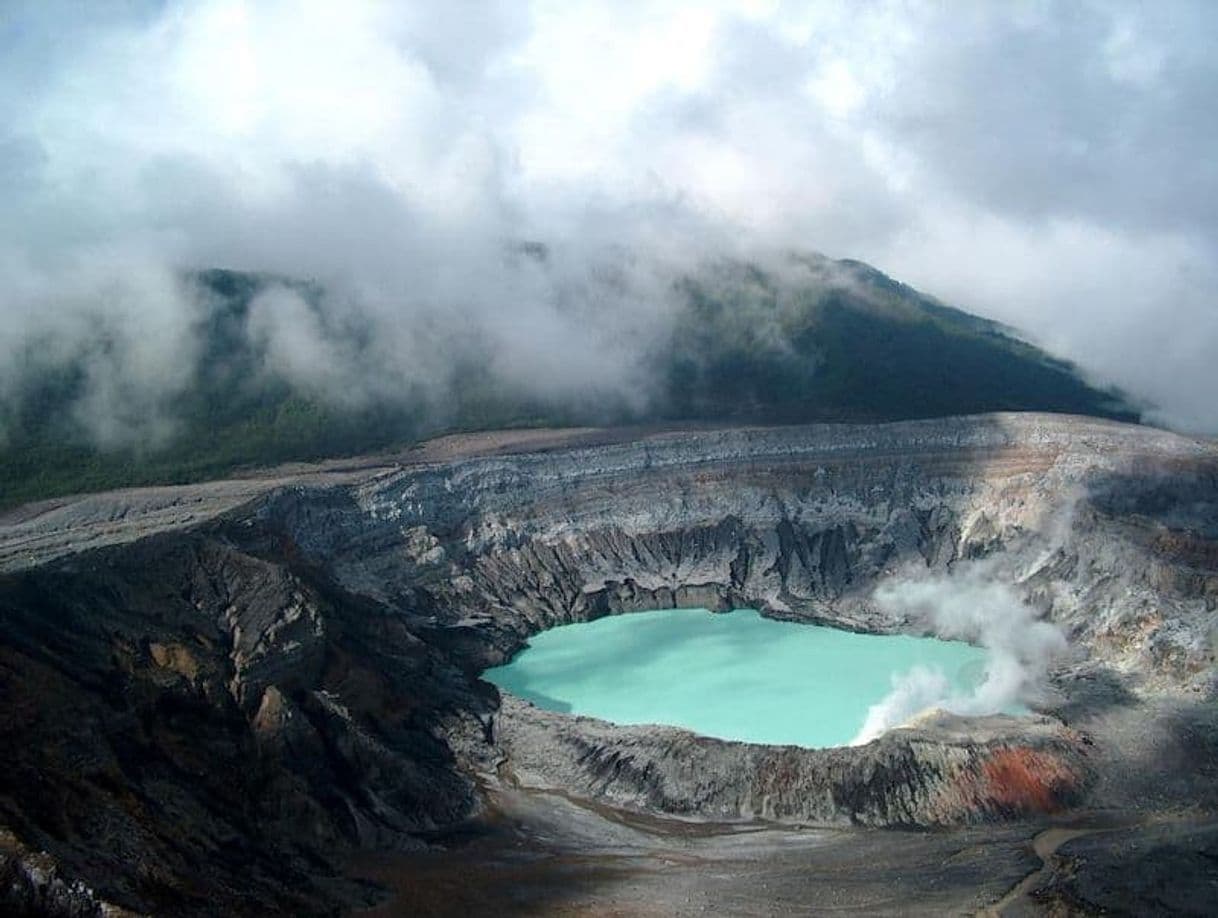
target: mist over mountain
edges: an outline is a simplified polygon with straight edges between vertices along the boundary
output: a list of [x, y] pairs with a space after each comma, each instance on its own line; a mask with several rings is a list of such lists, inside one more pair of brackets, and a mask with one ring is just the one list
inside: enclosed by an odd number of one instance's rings
[[[154, 332], [97, 322], [68, 349], [32, 344], [22, 351], [21, 374], [8, 394], [4, 446], [0, 451], [5, 503], [100, 487], [196, 479], [255, 464], [345, 455], [405, 444], [442, 431], [520, 426], [632, 424], [687, 420], [726, 423], [893, 420], [1001, 410], [1044, 410], [1136, 419], [1137, 412], [1120, 393], [1091, 386], [1073, 368], [1027, 343], [1007, 328], [941, 304], [857, 261], [834, 261], [816, 254], [786, 254], [763, 261], [714, 260], [683, 274], [619, 249], [608, 250], [584, 276], [571, 271], [559, 248], [534, 242], [503, 246], [499, 268], [506, 295], [535, 297], [495, 318], [451, 310], [378, 311], [376, 304], [307, 280], [215, 269], [189, 272], [169, 280], [186, 322]], [[141, 347], [176, 356], [171, 363], [141, 360]]]
[[[60, 439], [153, 453], [181, 440], [192, 423], [182, 412], [203, 360], [218, 359], [207, 333], [215, 297], [191, 277], [211, 267], [292, 281], [258, 297], [241, 329], [265, 373], [312, 403], [357, 410], [424, 401], [428, 414], [465, 415], [452, 382], [485, 374], [516, 402], [578, 405], [577, 417], [647, 415], [668, 385], [650, 353], [670, 340], [710, 262], [757, 264], [768, 277], [790, 274], [775, 252], [814, 250], [863, 260], [930, 294], [1016, 328], [1100, 382], [1132, 392], [1152, 422], [1203, 433], [1218, 431], [1214, 404], [1218, 229], [1215, 119], [1206, 116], [1217, 84], [1208, 4], [1179, 3], [1162, 12], [1132, 3], [947, 7], [904, 3], [794, 4], [732, 0], [693, 4], [446, 4], [197, 2], [76, 4], [18, 1], [0, 11], [0, 436], [23, 437], [32, 399], [69, 407]], [[765, 348], [773, 316], [739, 338]], [[544, 261], [504, 240], [544, 241]], [[695, 391], [677, 401], [700, 414]], [[316, 304], [291, 285], [311, 284]]]

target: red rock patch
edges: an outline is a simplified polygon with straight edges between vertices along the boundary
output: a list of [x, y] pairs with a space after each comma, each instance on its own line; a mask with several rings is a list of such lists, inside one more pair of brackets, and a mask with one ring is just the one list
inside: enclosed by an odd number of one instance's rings
[[1082, 784], [1082, 776], [1070, 764], [1054, 754], [1023, 747], [999, 749], [981, 764], [981, 799], [996, 807], [1021, 812], [1051, 813], [1062, 809], [1068, 799]]

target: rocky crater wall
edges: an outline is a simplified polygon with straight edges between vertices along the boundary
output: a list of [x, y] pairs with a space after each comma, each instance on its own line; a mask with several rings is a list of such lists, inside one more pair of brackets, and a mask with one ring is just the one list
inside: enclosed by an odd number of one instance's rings
[[[110, 901], [142, 911], [323, 911], [369, 893], [344, 876], [337, 858], [352, 848], [409, 846], [480, 811], [484, 788], [501, 781], [551, 788], [603, 803], [694, 818], [910, 826], [981, 822], [1059, 810], [1087, 800], [1104, 768], [1085, 734], [1055, 718], [928, 721], [863, 747], [835, 750], [774, 748], [704, 739], [669, 728], [626, 728], [538, 711], [477, 680], [483, 667], [506, 660], [543, 627], [617, 612], [674, 605], [753, 606], [773, 616], [879, 632], [927, 627], [875, 601], [875, 587], [893, 579], [981, 564], [1070, 637], [1072, 653], [1055, 674], [1064, 710], [1084, 686], [1110, 685], [1129, 695], [1211, 698], [1218, 575], [1218, 447], [1149, 429], [1069, 417], [1001, 415], [885, 425], [704, 431], [369, 470], [336, 483], [290, 484], [182, 530], [128, 527], [140, 540], [77, 553], [0, 578], [0, 767], [0, 820], [13, 838], [2, 865], [30, 891], [31, 852], [42, 852], [85, 889], [79, 901]], [[58, 553], [71, 543], [71, 530], [53, 534]]]
[[[311, 491], [286, 491], [259, 509], [259, 520], [282, 530], [302, 555], [327, 568], [345, 589], [429, 618], [452, 639], [485, 646], [477, 665], [497, 664], [540, 628], [617, 611], [675, 606], [755, 606], [774, 616], [883, 632], [908, 626], [871, 601], [876, 585], [911, 570], [946, 569], [966, 560], [990, 559], [996, 577], [1011, 583], [1048, 618], [1063, 625], [1082, 654], [1180, 683], [1213, 659], [1203, 637], [1218, 597], [1214, 548], [1218, 501], [1215, 445], [1152, 430], [1085, 419], [1034, 415], [1000, 415], [865, 427], [827, 426], [671, 434], [608, 447], [465, 461], [402, 472], [320, 499]], [[1108, 640], [1114, 629], [1141, 632], [1145, 642], [1117, 649]], [[1129, 619], [1138, 606], [1157, 609], [1164, 626]]]

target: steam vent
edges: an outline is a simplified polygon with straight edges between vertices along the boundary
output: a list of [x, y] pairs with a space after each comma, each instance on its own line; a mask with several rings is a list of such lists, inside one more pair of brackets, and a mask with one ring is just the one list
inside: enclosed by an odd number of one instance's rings
[[[0, 530], [0, 750], [0, 893], [9, 912], [70, 915], [331, 913], [678, 914], [763, 907], [763, 913], [1025, 913], [1027, 909], [1206, 912], [1215, 902], [1218, 765], [1214, 656], [1218, 618], [1218, 445], [1137, 426], [1061, 415], [1002, 414], [887, 424], [653, 432], [515, 432], [447, 437], [393, 458], [290, 468], [278, 475], [60, 499], [8, 513]], [[617, 724], [535, 705], [480, 679], [546, 629], [640, 610], [756, 610], [766, 619], [871, 634], [970, 641], [987, 671], [972, 687], [897, 712], [870, 741], [826, 748], [734, 742], [657, 724]]]

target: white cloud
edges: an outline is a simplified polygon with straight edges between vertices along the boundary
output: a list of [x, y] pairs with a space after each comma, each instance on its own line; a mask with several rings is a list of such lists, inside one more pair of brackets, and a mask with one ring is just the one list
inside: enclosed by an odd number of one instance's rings
[[[954, 6], [926, 3], [655, 2], [398, 4], [212, 0], [80, 6], [49, 1], [8, 4], [0, 15], [0, 222], [0, 264], [13, 267], [0, 298], [8, 354], [45, 326], [47, 309], [80, 315], [81, 299], [65, 279], [87, 276], [109, 254], [116, 277], [127, 259], [159, 268], [219, 264], [321, 279], [335, 288], [334, 304], [381, 323], [383, 373], [397, 380], [431, 375], [436, 359], [419, 327], [449, 338], [469, 335], [503, 347], [497, 363], [544, 386], [567, 387], [576, 372], [603, 386], [627, 386], [637, 373], [637, 351], [605, 346], [664, 328], [663, 277], [700, 252], [795, 247], [860, 258], [942, 297], [1021, 327], [1097, 375], [1160, 404], [1164, 421], [1218, 431], [1218, 364], [1208, 358], [1218, 344], [1218, 171], [1212, 156], [1218, 125], [1210, 115], [1218, 71], [1207, 41], [1216, 17], [1209, 4], [1059, 3]], [[591, 276], [613, 243], [660, 257], [592, 318], [571, 321], [556, 304]], [[505, 239], [544, 238], [566, 253], [561, 272], [539, 277], [503, 261]], [[145, 292], [142, 307], [155, 314], [173, 299]]]

